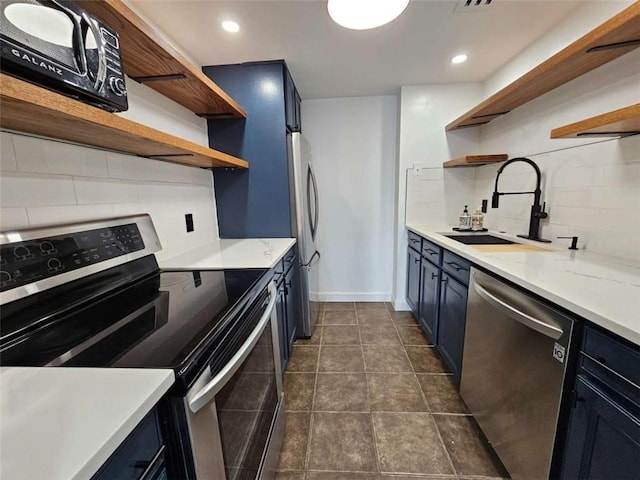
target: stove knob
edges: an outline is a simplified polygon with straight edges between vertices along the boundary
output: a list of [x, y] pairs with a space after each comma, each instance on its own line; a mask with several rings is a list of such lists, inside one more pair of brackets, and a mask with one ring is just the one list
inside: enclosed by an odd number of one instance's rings
[[117, 96], [122, 96], [126, 95], [126, 87], [123, 79], [118, 77], [113, 76], [109, 78], [109, 89]]
[[4, 284], [12, 279], [11, 274], [5, 271], [0, 271], [0, 283]]
[[52, 258], [47, 262], [47, 266], [50, 271], [56, 271], [60, 270], [64, 268], [60, 260], [56, 258]]
[[19, 246], [14, 248], [13, 252], [15, 257], [20, 258], [18, 259], [23, 259], [31, 256], [31, 252], [30, 251], [27, 247], [23, 246]]
[[41, 252], [46, 255], [52, 253], [55, 249], [52, 243], [48, 241], [46, 241], [41, 243], [39, 247], [40, 247]]

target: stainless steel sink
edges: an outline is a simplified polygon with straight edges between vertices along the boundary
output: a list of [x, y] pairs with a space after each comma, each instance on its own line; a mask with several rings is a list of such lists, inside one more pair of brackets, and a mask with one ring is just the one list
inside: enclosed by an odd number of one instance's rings
[[446, 237], [464, 244], [471, 245], [505, 245], [517, 243], [515, 242], [491, 235], [487, 234], [469, 234], [465, 235], [457, 234], [444, 234]]

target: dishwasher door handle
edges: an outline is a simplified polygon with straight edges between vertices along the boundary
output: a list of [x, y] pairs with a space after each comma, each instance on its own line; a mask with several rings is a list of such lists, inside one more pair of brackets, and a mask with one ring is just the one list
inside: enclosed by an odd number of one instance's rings
[[551, 325], [543, 321], [533, 317], [519, 310], [490, 292], [486, 289], [474, 278], [474, 286], [477, 293], [486, 301], [495, 307], [505, 312], [510, 316], [522, 324], [544, 335], [557, 340], [561, 338], [564, 333], [562, 329], [554, 325]]
[[272, 283], [268, 286], [270, 299], [261, 319], [249, 337], [236, 353], [219, 373], [195, 394], [193, 396], [187, 395], [188, 404], [190, 409], [193, 413], [197, 413], [200, 409], [210, 402], [226, 383], [235, 373], [252, 351], [265, 329], [270, 319], [274, 309], [277, 298], [277, 292], [274, 284]]

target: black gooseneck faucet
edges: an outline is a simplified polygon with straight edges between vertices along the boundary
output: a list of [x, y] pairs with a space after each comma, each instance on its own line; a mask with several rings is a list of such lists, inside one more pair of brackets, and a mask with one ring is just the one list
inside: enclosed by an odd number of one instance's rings
[[[494, 191], [492, 197], [492, 208], [498, 208], [499, 204], [499, 197], [502, 195], [534, 194], [534, 201], [531, 210], [529, 227], [529, 231], [528, 235], [516, 235], [519, 237], [541, 242], [550, 243], [551, 241], [539, 237], [540, 224], [540, 220], [548, 216], [545, 210], [546, 202], [542, 207], [540, 203], [541, 199], [541, 173], [539, 168], [536, 163], [529, 159], [523, 157], [519, 157], [508, 160], [501, 166], [497, 172]], [[502, 173], [507, 166], [516, 162], [523, 162], [532, 166], [536, 173], [536, 189], [532, 192], [498, 192], [498, 181]]]

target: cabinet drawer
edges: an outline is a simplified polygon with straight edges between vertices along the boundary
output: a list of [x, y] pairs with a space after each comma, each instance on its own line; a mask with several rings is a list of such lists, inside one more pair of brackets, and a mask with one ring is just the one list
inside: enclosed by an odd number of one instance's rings
[[[627, 345], [587, 325], [585, 331], [582, 350], [585, 355], [596, 363], [601, 365], [621, 376], [640, 389], [640, 349], [634, 349]], [[584, 368], [589, 371], [593, 370], [595, 366], [589, 362], [585, 362]]]
[[468, 285], [470, 273], [471, 263], [464, 259], [446, 250], [443, 251], [442, 269], [464, 284], [464, 285]]
[[439, 267], [441, 265], [442, 257], [442, 248], [429, 241], [425, 239], [422, 239], [422, 245], [421, 252], [423, 257], [431, 262]]
[[420, 252], [422, 243], [422, 238], [418, 235], [410, 231], [408, 233], [408, 245], [415, 250], [419, 252]]

